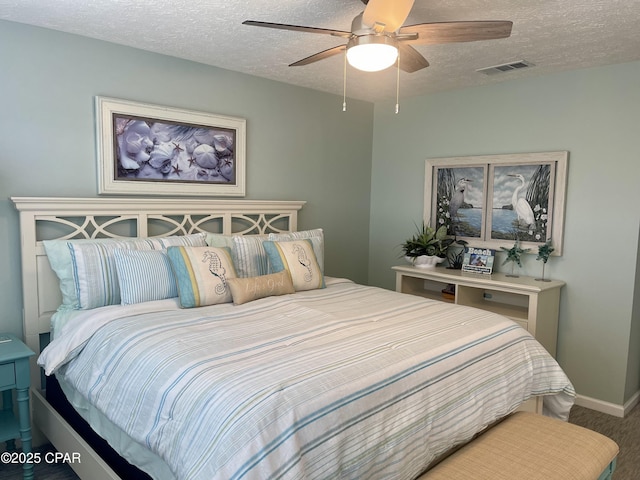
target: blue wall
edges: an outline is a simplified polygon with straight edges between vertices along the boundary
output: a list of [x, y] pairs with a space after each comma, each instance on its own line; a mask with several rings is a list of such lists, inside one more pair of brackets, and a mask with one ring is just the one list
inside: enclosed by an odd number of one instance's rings
[[20, 24], [0, 21], [0, 129], [3, 145], [0, 151], [0, 285], [0, 331], [22, 334], [18, 215], [8, 197], [15, 196], [97, 196], [96, 142], [94, 120], [94, 97], [99, 95], [245, 118], [247, 122], [247, 199], [306, 200], [299, 222], [300, 229], [322, 227], [327, 238], [326, 267], [328, 274], [367, 282], [369, 209], [373, 120], [373, 104], [351, 99], [347, 113], [342, 111], [342, 97], [335, 96], [116, 45]]
[[[550, 276], [568, 282], [562, 293], [557, 357], [581, 395], [620, 405], [640, 389], [640, 366], [635, 361], [640, 351], [638, 336], [640, 317], [631, 310], [635, 299], [638, 303], [637, 279], [638, 232], [640, 217], [640, 157], [638, 146], [640, 130], [640, 62], [625, 64], [500, 83], [495, 85], [429, 95], [403, 102], [400, 115], [394, 115], [392, 104], [376, 104], [374, 133], [369, 283], [392, 288], [394, 280], [389, 267], [400, 262], [398, 245], [412, 233], [414, 222], [422, 220], [425, 158], [568, 150], [569, 159], [563, 256], [550, 258], [546, 271]], [[541, 268], [534, 255], [528, 255], [521, 274], [538, 275]]]

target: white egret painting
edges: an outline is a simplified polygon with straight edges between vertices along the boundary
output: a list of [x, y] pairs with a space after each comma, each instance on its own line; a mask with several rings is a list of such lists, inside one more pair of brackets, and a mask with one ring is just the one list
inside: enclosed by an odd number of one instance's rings
[[449, 235], [473, 238], [481, 238], [483, 231], [485, 200], [485, 167], [463, 167], [437, 168], [437, 206], [436, 219], [438, 227], [446, 225]]
[[567, 179], [568, 151], [438, 158], [426, 160], [424, 219], [428, 225], [445, 225], [450, 236], [466, 241], [474, 247], [490, 248], [511, 247], [516, 239], [525, 247], [534, 248], [551, 240], [556, 254], [562, 254], [565, 192]]
[[548, 237], [549, 222], [552, 218], [552, 214], [549, 209], [549, 197], [553, 192], [553, 188], [551, 172], [553, 167], [552, 163], [535, 165], [494, 166], [493, 171], [493, 192], [491, 216], [491, 238], [538, 242], [544, 243]]
[[208, 195], [244, 195], [245, 120], [233, 117], [227, 117], [201, 112], [144, 104], [122, 100], [97, 97], [99, 182], [100, 193]]

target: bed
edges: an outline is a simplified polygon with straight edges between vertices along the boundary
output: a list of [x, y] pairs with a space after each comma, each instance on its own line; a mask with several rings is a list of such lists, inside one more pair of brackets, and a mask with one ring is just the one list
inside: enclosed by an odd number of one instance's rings
[[[61, 390], [83, 419], [125, 459], [154, 478], [204, 479], [327, 478], [416, 478], [438, 458], [530, 401], [551, 416], [566, 419], [575, 395], [570, 382], [553, 358], [523, 329], [503, 317], [480, 310], [441, 303], [331, 277], [324, 272], [322, 230], [297, 231], [297, 213], [304, 202], [277, 202], [110, 198], [82, 199], [12, 198], [20, 214], [26, 340], [47, 375], [56, 376]], [[93, 264], [88, 260], [94, 237], [148, 245], [131, 256], [150, 264], [160, 250], [168, 256], [179, 295], [159, 299], [137, 298], [149, 285], [127, 287], [120, 269], [120, 301], [92, 304], [92, 295], [83, 296], [88, 287], [76, 279], [79, 307], [60, 310], [53, 318], [53, 339], [45, 349], [54, 311], [66, 301], [49, 262], [57, 263], [50, 244], [72, 244], [76, 270]], [[32, 390], [34, 425], [61, 451], [82, 452], [82, 464], [72, 466], [82, 478], [118, 478], [117, 474], [69, 425], [43, 394], [40, 370], [34, 364]], [[207, 267], [226, 290], [226, 301], [203, 301], [212, 289], [198, 293], [199, 283], [180, 271], [199, 268], [184, 258], [209, 247], [219, 254]], [[241, 249], [247, 243], [264, 245], [267, 263], [253, 271]], [[152, 275], [150, 291], [155, 291], [161, 275]], [[204, 236], [206, 245], [181, 243], [201, 241]], [[133, 263], [138, 274], [143, 266]], [[115, 255], [125, 255], [119, 246]]]

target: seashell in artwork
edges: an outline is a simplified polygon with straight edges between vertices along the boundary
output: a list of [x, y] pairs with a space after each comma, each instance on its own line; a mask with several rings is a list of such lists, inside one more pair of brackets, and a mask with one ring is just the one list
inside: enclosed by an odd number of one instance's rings
[[218, 134], [213, 137], [213, 145], [215, 149], [221, 156], [225, 156], [233, 154], [233, 142], [231, 137], [227, 135], [222, 134]]
[[174, 154], [174, 148], [169, 144], [158, 145], [151, 153], [151, 157], [148, 163], [154, 168], [164, 174], [168, 174], [171, 170], [172, 161]]
[[193, 152], [194, 157], [196, 162], [199, 166], [203, 168], [210, 169], [214, 168], [218, 166], [218, 158], [214, 149], [214, 148], [209, 145], [199, 145]]
[[122, 131], [118, 136], [117, 140], [120, 155], [119, 156], [122, 168], [129, 170], [136, 170], [149, 159], [148, 151], [153, 147], [153, 143], [149, 136], [150, 130], [147, 124], [142, 121], [132, 121], [122, 126]]

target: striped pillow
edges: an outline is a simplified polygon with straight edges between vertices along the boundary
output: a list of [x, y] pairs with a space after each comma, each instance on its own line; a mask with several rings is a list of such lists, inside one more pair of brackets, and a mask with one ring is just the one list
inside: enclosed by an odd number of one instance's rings
[[261, 242], [269, 239], [269, 234], [249, 235], [242, 235], [210, 234], [206, 235], [206, 242], [208, 246], [221, 248], [226, 247], [231, 249], [234, 264], [238, 277], [247, 278], [272, 273], [269, 269], [269, 262]]
[[68, 248], [71, 255], [73, 279], [75, 283], [78, 308], [83, 310], [121, 303], [120, 291], [114, 257], [114, 251], [121, 249], [126, 250], [152, 250], [152, 244], [146, 239], [129, 240], [125, 241], [113, 241], [78, 243], [68, 242]]
[[[138, 250], [163, 249], [173, 245], [184, 245], [205, 246], [206, 233], [200, 233], [181, 236], [176, 236], [148, 238], [109, 238], [62, 240], [44, 240], [43, 244], [50, 264], [59, 280], [59, 285], [62, 295], [62, 303], [57, 310], [95, 308], [89, 305], [101, 306], [120, 303], [119, 287], [116, 275], [111, 273], [109, 267], [112, 263], [112, 256], [109, 252], [119, 248], [123, 249]], [[71, 253], [78, 252], [82, 257], [81, 246], [88, 245], [105, 245], [111, 246], [103, 250], [104, 257], [91, 266], [87, 265], [77, 265]], [[102, 300], [94, 299], [91, 293], [87, 292], [88, 285], [93, 283], [89, 276], [105, 276], [111, 279], [99, 286], [93, 285], [95, 292]], [[83, 290], [83, 303], [80, 302], [79, 293]], [[111, 293], [105, 293], [105, 289]]]
[[269, 261], [263, 246], [263, 242], [268, 239], [268, 235], [238, 235], [233, 237], [233, 259], [239, 277], [253, 277], [272, 273], [269, 267]]
[[119, 249], [114, 251], [114, 258], [119, 285], [122, 305], [126, 305], [177, 297], [178, 293], [175, 279], [170, 262], [165, 251], [159, 250], [125, 250]]
[[201, 247], [184, 247], [168, 247], [167, 252], [176, 280], [181, 308], [189, 308], [222, 303], [228, 303], [233, 301], [227, 279], [237, 277], [229, 248]]
[[171, 246], [206, 246], [206, 233], [195, 233], [197, 234], [192, 234], [180, 236], [154, 237], [149, 239], [152, 243], [155, 249], [166, 249]]
[[[57, 240], [47, 240], [43, 242], [49, 263], [59, 280], [59, 285], [62, 295], [62, 305], [58, 306], [58, 310], [79, 309], [78, 291], [74, 274], [74, 265], [69, 245], [99, 244], [103, 243], [118, 244], [117, 248], [127, 248], [125, 245], [135, 242], [135, 248], [139, 248], [139, 240], [135, 239], [124, 239], [103, 238], [99, 239]], [[148, 249], [153, 248], [151, 243], [147, 243], [144, 247]]]
[[310, 290], [325, 287], [323, 274], [320, 268], [315, 255], [310, 238], [297, 240], [280, 242], [272, 241], [264, 241], [264, 248], [268, 256], [271, 269], [275, 272], [279, 272], [283, 270], [287, 270], [291, 277], [295, 291]]

